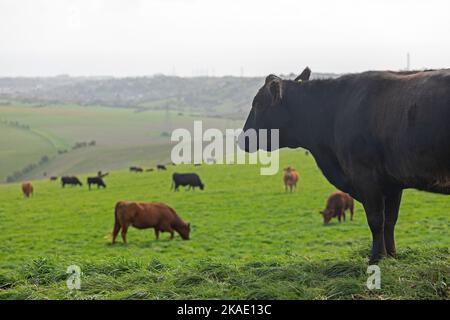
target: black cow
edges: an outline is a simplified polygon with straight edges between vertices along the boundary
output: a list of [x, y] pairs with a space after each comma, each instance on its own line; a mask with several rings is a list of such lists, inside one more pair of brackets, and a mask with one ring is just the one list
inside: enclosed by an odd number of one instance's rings
[[98, 171], [97, 173], [97, 177], [103, 178], [104, 177], [108, 176], [109, 174], [108, 172], [104, 173], [102, 171]]
[[140, 167], [133, 166], [129, 168], [130, 172], [137, 172], [135, 173], [139, 172], [143, 172], [143, 169]]
[[87, 182], [89, 189], [90, 190], [91, 190], [91, 186], [92, 184], [96, 184], [98, 189], [100, 187], [106, 188], [106, 185], [103, 180], [100, 176], [96, 176], [98, 177], [89, 177], [87, 178]]
[[[309, 81], [310, 71], [308, 67], [296, 80], [283, 80], [273, 75], [268, 76], [253, 101], [253, 105], [239, 140], [239, 145], [247, 151], [254, 151], [246, 137], [252, 132], [248, 129], [270, 129], [279, 129], [279, 147], [297, 148], [302, 147], [310, 151], [326, 178], [339, 189], [349, 194], [363, 204], [372, 234], [373, 242], [370, 262], [374, 263], [386, 255], [395, 256], [394, 230], [398, 215], [403, 189], [410, 188], [450, 195], [450, 70], [442, 70], [418, 72], [369, 72], [345, 75], [335, 79], [315, 80]], [[271, 143], [261, 144], [257, 140], [256, 147], [271, 150], [276, 148]]]
[[63, 176], [65, 177], [61, 177], [61, 183], [63, 188], [64, 188], [66, 184], [71, 185], [77, 185], [82, 186], [82, 184], [78, 178], [74, 176]]
[[195, 191], [195, 187], [199, 187], [202, 190], [204, 190], [204, 185], [201, 181], [199, 176], [195, 173], [186, 173], [182, 174], [178, 173], [174, 173], [172, 177], [172, 183], [171, 190], [174, 186], [174, 191], [178, 191], [179, 186], [189, 186], [188, 190], [192, 187]]
[[157, 170], [167, 170], [166, 166], [161, 164], [158, 164], [157, 166]]

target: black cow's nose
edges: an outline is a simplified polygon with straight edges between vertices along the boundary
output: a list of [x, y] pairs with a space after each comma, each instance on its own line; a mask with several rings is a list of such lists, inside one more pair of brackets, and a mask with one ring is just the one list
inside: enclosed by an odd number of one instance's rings
[[244, 125], [243, 131], [241, 133], [238, 138], [238, 145], [240, 149], [249, 152], [254, 152], [258, 150], [258, 142], [257, 133], [255, 137], [254, 133], [256, 129], [256, 121], [254, 108], [252, 108], [250, 112]]
[[238, 140], [238, 147], [246, 152], [248, 152], [252, 153], [257, 151], [259, 147], [259, 143], [258, 139], [257, 134], [251, 134], [256, 131], [253, 129], [249, 129], [246, 131], [244, 131], [239, 135]]

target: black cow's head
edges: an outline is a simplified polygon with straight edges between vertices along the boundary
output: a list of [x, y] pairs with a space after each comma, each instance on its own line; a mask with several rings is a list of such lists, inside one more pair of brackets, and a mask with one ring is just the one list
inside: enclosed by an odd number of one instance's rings
[[[287, 83], [292, 81], [283, 80], [277, 76], [273, 75], [269, 75], [265, 80], [264, 84], [259, 90], [253, 100], [252, 107], [243, 129], [243, 132], [239, 138], [239, 144], [240, 148], [248, 152], [253, 152], [262, 149], [269, 151], [275, 150], [277, 146], [273, 146], [268, 137], [266, 145], [260, 143], [259, 135], [257, 134], [257, 142], [253, 144], [247, 140], [252, 138], [251, 129], [258, 133], [260, 129], [266, 129], [269, 137], [272, 129], [279, 129], [279, 147], [298, 147], [294, 139], [291, 135], [289, 128], [293, 126], [292, 116], [289, 110], [285, 96]], [[311, 73], [308, 67], [293, 81], [308, 81]]]

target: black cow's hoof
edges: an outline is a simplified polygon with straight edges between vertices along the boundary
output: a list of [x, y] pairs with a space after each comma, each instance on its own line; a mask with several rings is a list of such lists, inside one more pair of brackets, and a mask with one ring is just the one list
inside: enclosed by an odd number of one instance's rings
[[395, 258], [393, 259], [397, 258], [397, 255], [395, 251], [393, 252], [388, 252], [387, 255], [388, 258]]
[[384, 254], [379, 254], [375, 255], [372, 255], [369, 260], [369, 265], [375, 265], [379, 263], [385, 256], [386, 258], [386, 255]]

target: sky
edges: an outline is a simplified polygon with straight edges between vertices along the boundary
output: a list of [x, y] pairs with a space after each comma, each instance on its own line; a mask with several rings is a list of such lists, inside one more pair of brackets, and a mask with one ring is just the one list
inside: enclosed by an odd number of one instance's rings
[[66, 74], [75, 76], [110, 75], [119, 77], [161, 74], [184, 76], [208, 75], [213, 76], [231, 75], [258, 76], [270, 74], [298, 73], [306, 66], [317, 72], [343, 73], [370, 70], [399, 70], [407, 67], [407, 53], [410, 53], [410, 64], [413, 69], [450, 67], [450, 0], [307, 0], [92, 0], [0, 0], [0, 76], [48, 76]]

